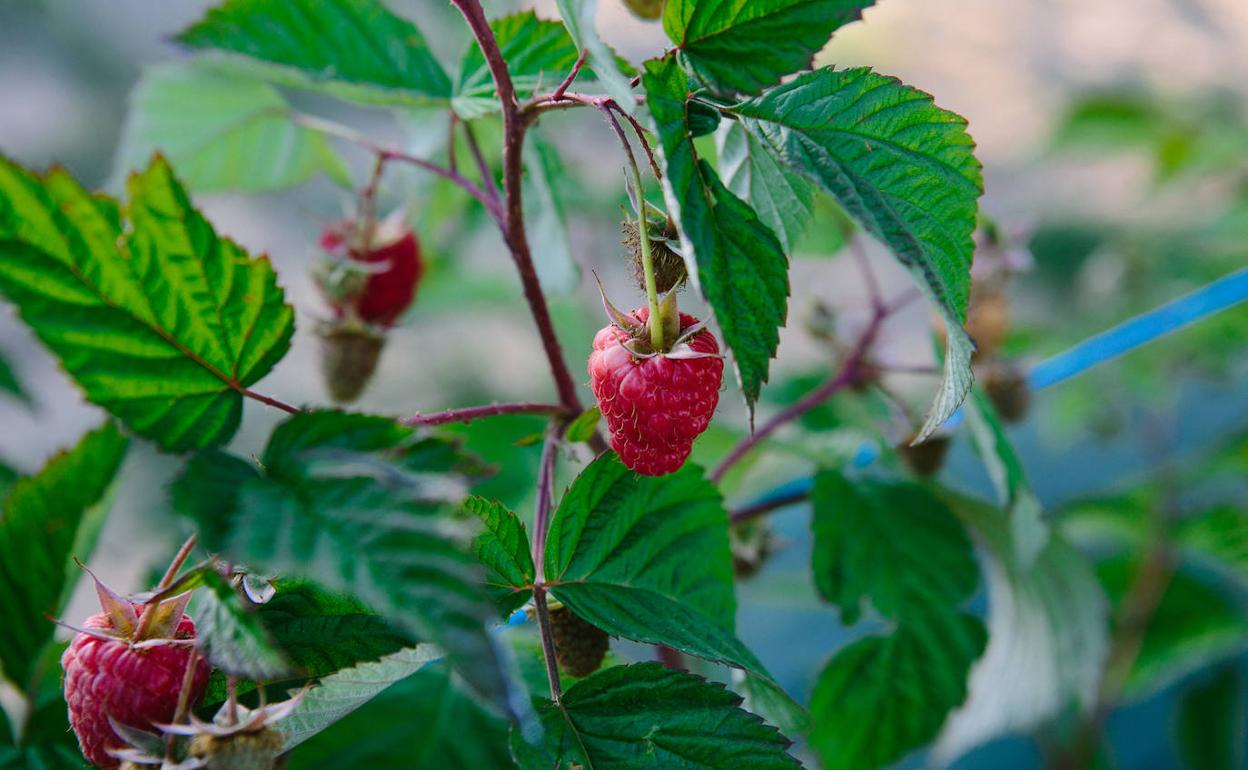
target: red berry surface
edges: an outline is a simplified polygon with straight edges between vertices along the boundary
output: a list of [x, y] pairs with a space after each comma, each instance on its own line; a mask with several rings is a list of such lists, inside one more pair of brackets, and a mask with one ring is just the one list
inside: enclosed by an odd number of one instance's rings
[[[124, 640], [107, 640], [80, 632], [63, 654], [61, 660], [65, 678], [64, 689], [71, 725], [78, 737], [81, 750], [88, 760], [104, 769], [118, 768], [119, 762], [107, 752], [125, 745], [112, 729], [109, 720], [153, 732], [152, 724], [172, 722], [192, 648], [182, 645], [160, 645], [136, 651]], [[211, 667], [199, 657], [189, 703], [196, 704], [206, 688]], [[83, 626], [88, 629], [111, 630], [112, 625], [107, 615], [100, 613], [87, 619]], [[185, 615], [179, 624], [174, 638], [189, 639], [195, 638], [195, 624]]]
[[[424, 271], [424, 266], [419, 241], [413, 231], [401, 222], [388, 220], [377, 225], [371, 246], [367, 250], [349, 246], [355, 224], [348, 220], [327, 226], [322, 233], [319, 243], [325, 252], [374, 266], [379, 270], [369, 274], [362, 288], [349, 304], [357, 317], [367, 322], [384, 326], [392, 326], [412, 303]], [[344, 316], [349, 308], [337, 305], [333, 309], [338, 317]]]
[[[622, 344], [629, 341], [630, 334], [614, 324], [601, 329], [595, 337], [588, 367], [592, 388], [611, 435], [610, 443], [626, 466], [643, 475], [658, 476], [674, 472], [682, 466], [691, 452], [693, 440], [706, 429], [718, 403], [723, 367], [716, 338], [707, 330], [699, 331], [687, 344], [693, 352], [710, 355], [697, 358], [677, 358], [660, 355], [644, 358], [632, 355]], [[682, 312], [680, 318], [681, 332], [698, 323], [696, 318]], [[649, 315], [647, 307], [632, 312], [644, 324]]]
[[409, 229], [404, 229], [403, 234], [395, 241], [353, 256], [365, 262], [389, 265], [385, 270], [371, 275], [356, 304], [357, 313], [363, 320], [385, 326], [393, 325], [413, 301], [423, 270], [420, 246], [413, 232]]

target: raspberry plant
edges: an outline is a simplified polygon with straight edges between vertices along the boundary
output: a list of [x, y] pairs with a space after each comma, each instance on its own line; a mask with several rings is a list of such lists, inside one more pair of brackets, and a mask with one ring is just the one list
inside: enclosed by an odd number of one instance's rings
[[[91, 193], [61, 168], [37, 172], [0, 157], [0, 291], [108, 421], [35, 475], [13, 483], [0, 522], [0, 584], [14, 632], [0, 635], [0, 668], [14, 693], [2, 766], [81, 767], [79, 753], [43, 728], [64, 705], [46, 686], [58, 648], [48, 617], [60, 615], [106, 509], [108, 489], [132, 441], [147, 441], [184, 462], [168, 503], [194, 531], [159, 584], [124, 598], [100, 587], [106, 613], [70, 627], [63, 690], [85, 759], [102, 767], [193, 767], [362, 766], [331, 736], [389, 728], [396, 737], [444, 726], [396, 752], [397, 766], [563, 768], [880, 768], [932, 744], [946, 758], [1007, 730], [1040, 729], [1102, 705], [1089, 690], [1108, 646], [1098, 579], [1043, 515], [1002, 424], [1026, 413], [1027, 378], [998, 351], [1009, 316], [1001, 286], [970, 287], [982, 174], [965, 121], [921, 91], [865, 67], [812, 66], [837, 29], [859, 21], [874, 0], [675, 0], [627, 3], [640, 18], [660, 18], [668, 52], [636, 65], [619, 58], [594, 32], [594, 0], [558, 0], [559, 20], [525, 12], [490, 18], [478, 0], [452, 0], [473, 41], [452, 69], [435, 56], [418, 24], [373, 0], [226, 0], [176, 36], [188, 60], [149, 69], [136, 91], [120, 158], [129, 173], [122, 196]], [[497, 403], [395, 417], [285, 402], [259, 385], [289, 351], [297, 317], [270, 262], [223, 235], [195, 208], [191, 192], [280, 190], [321, 173], [355, 192], [351, 214], [325, 229], [313, 273], [330, 313], [318, 322], [328, 393], [339, 403], [358, 399], [429, 266], [405, 213], [379, 214], [380, 188], [397, 165], [433, 175], [468, 197], [498, 231], [517, 273], [552, 378], [549, 403]], [[594, 291], [542, 269], [562, 204], [539, 125], [571, 109], [592, 112], [621, 151], [625, 246], [620, 275], [636, 273], [638, 310], [624, 314], [603, 294], [607, 319], [587, 363], [569, 362], [548, 307], [548, 290]], [[790, 313], [789, 259], [815, 216], [817, 198], [838, 212], [856, 255], [863, 239], [876, 239], [913, 275], [915, 291], [887, 297], [866, 259], [859, 259], [871, 315], [848, 341], [813, 323], [811, 333], [837, 350], [837, 365], [781, 409], [754, 416]], [[875, 351], [883, 328], [920, 295], [936, 313], [938, 361], [925, 417], [903, 402], [871, 459], [823, 447], [811, 482], [747, 506], [736, 501], [744, 469], [787, 434], [813, 426], [832, 400], [890, 393]], [[779, 545], [764, 518], [782, 505], [810, 500], [813, 586], [847, 627], [867, 616], [880, 622], [830, 655], [805, 694], [786, 692], [737, 633], [735, 583], [752, 575]], [[491, 465], [450, 426], [531, 414], [545, 419], [531, 511], [517, 510], [481, 492], [517, 469]], [[303, 90], [449, 127], [444, 147], [419, 153], [293, 106], [287, 95]], [[964, 420], [999, 495], [989, 504], [935, 482], [956, 420]], [[287, 414], [255, 457], [229, 450], [249, 400]], [[696, 451], [718, 403], [745, 401], [749, 426], [733, 446]], [[1064, 668], [1072, 657], [1087, 661], [1038, 692], [986, 693], [1023, 666]], [[1090, 763], [1102, 715], [1095, 711], [1059, 753], [1063, 767]], [[349, 147], [369, 157], [368, 173], [355, 175], [340, 153]], [[392, 722], [379, 728], [352, 714], [371, 703]], [[1018, 624], [1045, 636], [1037, 652], [1020, 647]], [[969, 603], [983, 585], [991, 592], [987, 619]], [[973, 390], [972, 358], [989, 386]], [[980, 251], [1003, 237], [989, 226]], [[0, 388], [21, 391], [1, 367]]]

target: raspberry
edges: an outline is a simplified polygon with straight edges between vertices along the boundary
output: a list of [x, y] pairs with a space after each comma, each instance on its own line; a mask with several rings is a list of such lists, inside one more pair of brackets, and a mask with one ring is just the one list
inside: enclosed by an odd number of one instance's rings
[[[600, 330], [595, 337], [588, 367], [593, 391], [611, 434], [611, 445], [626, 466], [642, 475], [657, 476], [674, 472], [681, 467], [691, 452], [693, 440], [706, 429], [717, 405], [723, 369], [717, 342], [709, 331], [701, 330], [679, 346], [680, 352], [699, 357], [683, 357], [675, 350], [670, 354], [636, 355], [624, 347], [625, 342], [637, 350], [643, 341], [633, 339], [627, 331], [614, 324]], [[680, 313], [680, 330], [683, 335], [698, 322], [693, 316]], [[632, 314], [644, 326], [649, 316], [648, 308], [641, 308]]]
[[[172, 721], [192, 650], [189, 646], [168, 644], [138, 649], [131, 648], [133, 629], [117, 629], [109, 614], [101, 613], [89, 617], [62, 656], [61, 663], [64, 670], [64, 691], [71, 725], [78, 737], [81, 750], [87, 759], [102, 768], [118, 768], [119, 762], [108, 750], [124, 748], [125, 743], [114, 731], [108, 720], [150, 731], [153, 725]], [[192, 682], [191, 704], [197, 703], [207, 684], [210, 668], [200, 657]], [[189, 616], [181, 615], [172, 636], [176, 639], [195, 639], [195, 625]], [[140, 615], [144, 607], [136, 605], [135, 612]]]
[[414, 233], [405, 226], [397, 239], [389, 242], [374, 242], [368, 252], [353, 254], [353, 258], [375, 265], [389, 265], [386, 269], [371, 275], [361, 295], [356, 302], [356, 311], [361, 319], [384, 326], [392, 326], [412, 302], [424, 269], [420, 247]]
[[385, 327], [392, 326], [412, 303], [424, 272], [424, 268], [419, 241], [400, 216], [391, 216], [373, 226], [370, 237], [353, 239], [354, 222], [348, 220], [331, 225], [322, 232], [320, 243], [323, 249], [333, 255], [346, 256], [348, 266], [355, 263], [367, 276], [362, 282], [327, 271], [317, 279], [337, 318], [352, 316], [365, 322]]
[[607, 633], [579, 617], [566, 607], [555, 607], [550, 610], [551, 631], [555, 646], [557, 660], [561, 669], [568, 675], [580, 678], [593, 673], [599, 669], [609, 648], [609, 637]]

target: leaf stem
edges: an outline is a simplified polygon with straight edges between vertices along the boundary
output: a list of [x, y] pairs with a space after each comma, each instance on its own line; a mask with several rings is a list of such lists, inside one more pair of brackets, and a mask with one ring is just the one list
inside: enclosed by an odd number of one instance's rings
[[822, 403], [842, 389], [858, 381], [861, 365], [893, 306], [882, 304], [875, 308], [870, 321], [859, 337], [852, 350], [843, 360], [837, 372], [825, 383], [786, 409], [780, 412], [740, 443], [724, 458], [711, 475], [712, 481], [719, 482], [723, 476], [758, 444], [784, 425], [796, 419]]
[[568, 409], [560, 404], [549, 404], [526, 402], [494, 404], [446, 410], [425, 415], [418, 413], [402, 421], [408, 426], [433, 426], [459, 422], [466, 423], [482, 418], [510, 414], [531, 414], [568, 415]]
[[245, 388], [239, 389], [243, 395], [266, 405], [276, 408], [291, 414], [297, 414], [302, 410], [278, 399], [261, 394]]

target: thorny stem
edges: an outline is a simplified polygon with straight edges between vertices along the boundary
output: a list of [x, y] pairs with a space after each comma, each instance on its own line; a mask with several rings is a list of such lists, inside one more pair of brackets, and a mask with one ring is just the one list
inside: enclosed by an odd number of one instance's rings
[[[191, 692], [198, 663], [199, 652], [197, 648], [191, 646], [187, 662], [187, 666], [182, 680], [174, 715], [170, 723], [176, 725], [183, 722], [187, 717]], [[165, 759], [171, 763], [176, 760], [176, 750], [177, 736], [171, 732], [166, 738]]]
[[589, 51], [585, 47], [581, 52], [576, 62], [562, 83], [556, 88], [551, 97], [553, 101], [559, 101], [580, 72], [584, 65]]
[[535, 567], [534, 603], [542, 641], [545, 664], [553, 702], [560, 703], [562, 695], [557, 659], [547, 603], [544, 570], [544, 554], [552, 502], [551, 497], [557, 441], [557, 426], [553, 422], [548, 431], [540, 463], [534, 524], [534, 532], [532, 557]]
[[[474, 130], [468, 122], [461, 122], [465, 137], [481, 180], [481, 184], [500, 212], [503, 208], [499, 195], [497, 183], [481, 149]], [[505, 222], [499, 221], [500, 228], [505, 226]]]
[[159, 610], [159, 606], [163, 600], [162, 594], [172, 585], [178, 573], [198, 541], [198, 534], [191, 534], [179, 549], [157, 586], [155, 596], [147, 602], [139, 619], [135, 632], [135, 639], [143, 640], [155, 617]]
[[712, 473], [711, 480], [719, 482], [727, 472], [759, 443], [781, 427], [799, 417], [822, 403], [842, 389], [858, 381], [861, 366], [868, 351], [890, 311], [890, 306], [881, 305], [874, 310], [871, 320], [860, 336], [854, 347], [842, 362], [837, 372], [821, 386], [775, 416], [734, 448]]
[[158, 592], [169, 587], [172, 583], [198, 541], [198, 534], [191, 534], [182, 545], [156, 587]]
[[447, 410], [423, 415], [418, 413], [402, 422], [408, 426], [433, 426], [459, 422], [466, 423], [482, 418], [510, 414], [545, 414], [557, 416], [569, 414], [567, 408], [560, 404], [549, 404], [522, 402], [487, 405]]
[[557, 424], [553, 423], [548, 429], [540, 461], [534, 522], [534, 535], [532, 545], [532, 556], [535, 567], [535, 583], [542, 584], [545, 580], [543, 564], [552, 500], [554, 466], [558, 441]]
[[467, 22], [482, 52], [493, 78], [502, 109], [503, 121], [503, 143], [504, 235], [519, 273], [525, 296], [538, 329], [561, 402], [572, 412], [580, 413], [582, 409], [575, 382], [563, 358], [562, 352], [532, 258], [525, 230], [521, 185], [523, 168], [521, 152], [527, 125], [520, 115], [513, 83], [505, 60], [478, 0], [452, 0]]
[[540, 584], [535, 586], [533, 590], [535, 606], [543, 648], [546, 670], [552, 698], [555, 704], [561, 704], [562, 693], [555, 648], [546, 597], [546, 587]]

